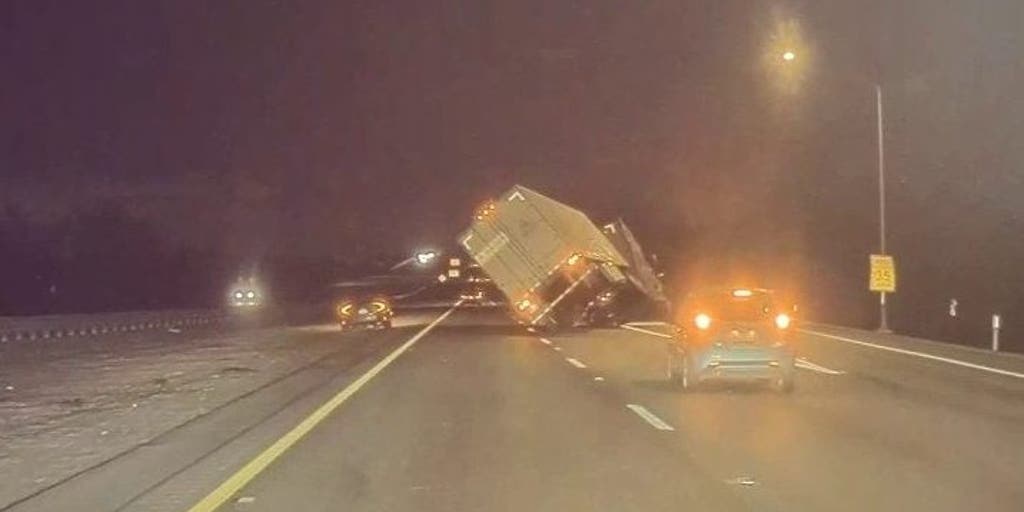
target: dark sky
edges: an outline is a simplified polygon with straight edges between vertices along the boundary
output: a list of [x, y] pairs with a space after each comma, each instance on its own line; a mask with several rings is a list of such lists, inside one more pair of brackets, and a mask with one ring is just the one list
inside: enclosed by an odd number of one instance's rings
[[[989, 280], [1017, 269], [1024, 213], [1024, 1], [941, 2], [936, 0], [806, 1], [653, 0], [537, 1], [245, 1], [89, 2], [7, 0], [0, 9], [2, 80], [0, 84], [0, 199], [20, 204], [41, 219], [60, 217], [99, 201], [122, 201], [177, 243], [242, 254], [362, 255], [448, 239], [467, 222], [473, 205], [518, 181], [602, 216], [624, 214], [642, 240], [693, 267], [752, 257], [806, 273], [820, 264], [858, 277], [876, 241], [874, 82], [885, 88], [892, 250], [913, 262], [907, 276], [968, 272], [967, 280]], [[798, 59], [784, 68], [776, 55], [783, 47], [795, 47]]]

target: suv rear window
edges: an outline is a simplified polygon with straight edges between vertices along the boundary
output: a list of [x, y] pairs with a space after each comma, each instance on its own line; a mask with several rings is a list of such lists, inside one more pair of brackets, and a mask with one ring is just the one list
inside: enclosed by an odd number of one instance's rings
[[763, 320], [771, 314], [774, 308], [772, 302], [771, 297], [763, 293], [756, 294], [751, 297], [734, 297], [728, 292], [694, 297], [689, 300], [690, 309], [695, 312], [702, 312], [720, 320], [747, 322]]

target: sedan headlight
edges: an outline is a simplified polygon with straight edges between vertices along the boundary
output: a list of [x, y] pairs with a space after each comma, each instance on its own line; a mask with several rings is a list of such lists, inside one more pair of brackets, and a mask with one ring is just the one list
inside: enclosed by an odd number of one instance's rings
[[710, 327], [711, 323], [711, 318], [709, 315], [702, 313], [695, 315], [694, 322], [697, 328], [702, 330], [706, 330]]
[[790, 325], [792, 320], [789, 316], [783, 313], [776, 316], [775, 319], [775, 325], [780, 329], [787, 329]]

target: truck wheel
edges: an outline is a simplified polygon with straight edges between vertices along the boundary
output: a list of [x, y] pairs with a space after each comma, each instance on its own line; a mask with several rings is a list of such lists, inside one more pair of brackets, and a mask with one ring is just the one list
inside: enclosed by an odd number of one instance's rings
[[684, 390], [692, 390], [697, 385], [689, 358], [684, 355], [674, 354], [669, 356], [669, 379], [672, 384]]
[[670, 355], [668, 359], [667, 377], [670, 385], [682, 387], [683, 370], [678, 357]]
[[692, 364], [689, 357], [684, 357], [682, 361], [682, 373], [680, 383], [681, 389], [688, 391], [692, 391], [696, 389], [699, 383], [697, 377], [697, 373]]

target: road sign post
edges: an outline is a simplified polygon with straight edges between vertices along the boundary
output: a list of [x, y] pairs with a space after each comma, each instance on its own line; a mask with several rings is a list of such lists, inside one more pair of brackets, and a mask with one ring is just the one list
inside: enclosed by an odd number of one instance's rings
[[992, 314], [992, 351], [997, 352], [999, 351], [999, 333], [1001, 326], [1001, 317], [997, 314]]
[[890, 293], [894, 293], [896, 289], [896, 274], [894, 258], [890, 255], [882, 255], [872, 254], [869, 258], [870, 264], [869, 287], [870, 291], [880, 293], [880, 332], [890, 332], [888, 327], [886, 301], [886, 295]]

